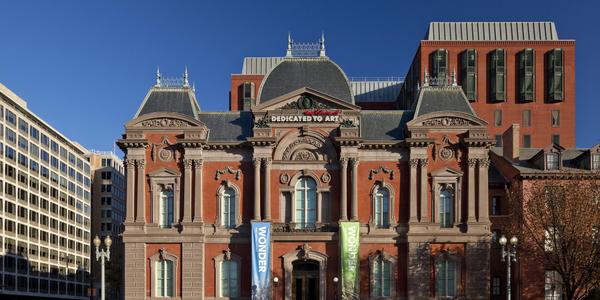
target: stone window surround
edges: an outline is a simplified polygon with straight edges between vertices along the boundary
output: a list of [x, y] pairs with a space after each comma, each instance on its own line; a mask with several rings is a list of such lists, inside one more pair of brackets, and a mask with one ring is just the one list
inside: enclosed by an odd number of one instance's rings
[[232, 253], [228, 249], [223, 251], [220, 255], [215, 256], [213, 259], [214, 263], [215, 285], [215, 300], [221, 300], [238, 299], [238, 297], [223, 297], [219, 296], [221, 289], [221, 270], [220, 266], [222, 261], [229, 260], [236, 261], [238, 266], [237, 270], [238, 280], [238, 284], [237, 288], [241, 296], [241, 274], [242, 264], [241, 266], [242, 259], [239, 255]]
[[[317, 216], [316, 221], [317, 226], [323, 222], [322, 218], [323, 204], [323, 193], [328, 193], [332, 190], [330, 185], [331, 181], [323, 182], [320, 176], [315, 172], [311, 170], [302, 170], [295, 173], [286, 185], [281, 187], [280, 190], [280, 195], [286, 192], [290, 193], [291, 197], [291, 220], [284, 220], [285, 216], [283, 213], [280, 217], [280, 222], [285, 223], [294, 223], [295, 219], [295, 186], [298, 181], [303, 177], [309, 177], [313, 179], [317, 185], [316, 189], [317, 203], [317, 208], [316, 212]], [[280, 201], [285, 201], [285, 197], [280, 197]], [[330, 204], [330, 213], [332, 212], [332, 208]], [[332, 197], [329, 197], [330, 202]]]
[[392, 283], [390, 286], [390, 298], [396, 298], [396, 274], [398, 273], [397, 266], [397, 259], [389, 254], [389, 253], [382, 250], [378, 250], [378, 251], [368, 257], [369, 268], [370, 288], [370, 299], [375, 300], [384, 299], [388, 299], [388, 297], [371, 296], [371, 292], [374, 290], [375, 279], [373, 274], [375, 262], [379, 259], [390, 262], [391, 266], [391, 277]]
[[[166, 298], [173, 299], [180, 299], [178, 292], [178, 283], [179, 281], [177, 276], [178, 272], [178, 257], [169, 253], [164, 249], [160, 249], [157, 253], [147, 259], [150, 261], [150, 283], [151, 299], [162, 299]], [[173, 289], [174, 295], [173, 297], [156, 297], [156, 288], [155, 284], [156, 280], [156, 276], [155, 263], [161, 260], [168, 260], [173, 262], [173, 272], [172, 277], [174, 280], [174, 285]]]
[[[397, 225], [397, 221], [395, 217], [395, 190], [391, 184], [384, 180], [376, 180], [370, 191], [371, 205], [371, 212], [369, 222], [369, 227], [373, 229], [370, 230], [379, 231], [394, 231]], [[377, 188], [383, 188], [388, 190], [389, 200], [389, 208], [388, 221], [389, 227], [378, 227], [375, 223], [375, 205], [376, 199], [375, 199]]]
[[448, 186], [452, 187], [454, 194], [453, 220], [453, 224], [452, 228], [439, 228], [442, 230], [446, 230], [456, 228], [457, 225], [461, 223], [461, 198], [462, 173], [457, 173], [450, 175], [432, 175], [432, 187], [433, 191], [432, 204], [432, 223], [440, 225], [439, 219], [439, 215], [440, 195], [442, 189]]
[[[180, 210], [180, 181], [181, 173], [167, 169], [160, 169], [147, 175], [150, 179], [150, 191], [152, 202], [152, 224], [158, 227], [159, 215], [159, 211], [160, 191], [169, 185], [173, 190], [173, 202], [174, 206], [173, 225], [179, 224], [180, 220], [179, 210]], [[169, 228], [164, 228], [168, 230]]]
[[284, 269], [284, 289], [285, 293], [284, 300], [291, 300], [292, 298], [293, 263], [294, 262], [300, 260], [311, 260], [316, 261], [319, 265], [319, 296], [318, 300], [326, 300], [327, 274], [327, 262], [328, 256], [320, 251], [313, 250], [308, 247], [309, 251], [301, 249], [294, 250], [287, 253], [282, 256]]
[[[215, 221], [215, 225], [218, 229], [223, 230], [231, 230], [238, 227], [242, 224], [241, 213], [240, 197], [241, 193], [239, 187], [230, 181], [228, 180], [223, 180], [216, 193], [216, 200], [218, 204], [217, 207], [217, 215]], [[226, 188], [230, 188], [234, 190], [235, 196], [235, 226], [232, 228], [227, 228], [223, 226], [221, 218], [222, 212], [222, 204], [221, 197]]]

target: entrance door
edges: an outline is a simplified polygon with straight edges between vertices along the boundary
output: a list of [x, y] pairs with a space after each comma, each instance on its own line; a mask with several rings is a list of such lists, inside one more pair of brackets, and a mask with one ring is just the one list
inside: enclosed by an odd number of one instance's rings
[[292, 300], [314, 300], [319, 299], [319, 263], [311, 260], [304, 261], [297, 261], [293, 262], [292, 283]]

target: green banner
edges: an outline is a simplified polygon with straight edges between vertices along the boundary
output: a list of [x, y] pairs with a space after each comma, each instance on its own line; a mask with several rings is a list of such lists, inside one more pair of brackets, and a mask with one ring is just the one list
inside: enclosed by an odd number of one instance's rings
[[359, 252], [360, 222], [340, 222], [340, 239], [341, 261], [341, 299], [346, 300], [359, 300], [359, 279], [360, 273], [359, 266]]

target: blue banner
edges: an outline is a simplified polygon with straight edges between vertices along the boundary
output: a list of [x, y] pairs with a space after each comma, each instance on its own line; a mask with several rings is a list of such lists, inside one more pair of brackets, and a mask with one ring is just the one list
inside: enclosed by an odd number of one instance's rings
[[270, 222], [252, 222], [252, 229], [251, 245], [252, 257], [252, 300], [266, 300], [270, 299], [270, 265], [271, 261], [270, 238]]

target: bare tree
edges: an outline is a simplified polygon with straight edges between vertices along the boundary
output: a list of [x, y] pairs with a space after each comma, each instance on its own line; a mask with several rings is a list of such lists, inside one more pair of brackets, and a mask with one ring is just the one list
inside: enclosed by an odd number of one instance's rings
[[562, 180], [525, 181], [513, 186], [508, 192], [508, 196], [514, 219], [508, 229], [519, 236], [521, 241], [520, 248], [527, 250], [521, 251], [521, 255], [531, 255], [537, 261], [543, 264], [546, 269], [553, 270], [559, 275], [557, 279], [562, 285], [562, 292], [566, 300], [577, 300], [584, 299], [591, 293], [600, 287], [600, 185], [595, 180], [576, 179]]

